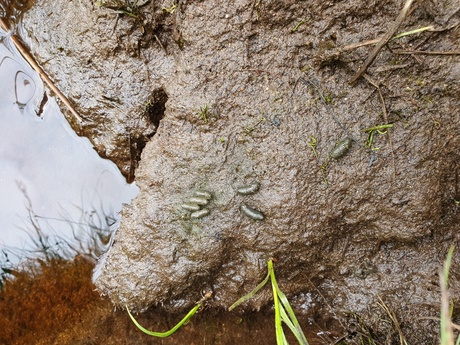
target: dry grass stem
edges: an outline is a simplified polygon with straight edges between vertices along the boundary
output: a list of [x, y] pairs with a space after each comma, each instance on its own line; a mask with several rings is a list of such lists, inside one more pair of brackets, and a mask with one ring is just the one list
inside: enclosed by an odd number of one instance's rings
[[367, 69], [372, 63], [384, 45], [388, 43], [388, 41], [392, 38], [399, 27], [406, 17], [409, 10], [414, 0], [407, 0], [403, 8], [399, 14], [395, 21], [390, 27], [386, 33], [377, 44], [373, 50], [369, 55], [362, 67], [358, 71], [351, 80], [350, 83], [352, 85], [365, 73]]
[[[11, 35], [11, 38], [15, 46], [23, 57], [40, 76], [53, 92], [57, 93], [56, 94], [67, 107], [75, 118], [80, 122], [82, 122], [82, 119], [65, 95], [57, 88], [53, 82], [48, 76], [44, 70], [37, 64], [35, 60], [25, 48], [19, 38], [15, 35]], [[0, 25], [3, 30], [7, 32], [9, 31], [9, 26], [4, 18], [0, 18]]]
[[460, 51], [448, 51], [444, 52], [440, 51], [417, 51], [419, 50], [414, 51], [396, 50], [392, 52], [395, 54], [403, 54], [408, 55], [412, 54], [423, 55], [460, 55]]

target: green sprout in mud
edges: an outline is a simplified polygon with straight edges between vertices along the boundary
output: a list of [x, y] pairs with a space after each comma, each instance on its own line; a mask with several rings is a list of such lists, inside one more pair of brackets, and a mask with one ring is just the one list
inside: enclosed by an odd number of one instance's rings
[[[443, 269], [439, 273], [441, 292], [441, 315], [440, 319], [441, 335], [441, 345], [454, 345], [454, 328], [459, 330], [459, 326], [454, 324], [452, 321], [453, 306], [453, 302], [449, 296], [448, 285], [449, 274], [454, 248], [455, 247], [451, 246], [448, 252], [446, 260], [445, 260]], [[460, 334], [455, 341], [455, 345], [460, 345]]]
[[420, 28], [405, 32], [398, 34], [392, 37], [391, 39], [397, 39], [406, 36], [422, 32], [428, 30], [433, 30], [433, 26], [426, 26], [428, 27], [424, 27]]
[[163, 7], [162, 10], [170, 14], [173, 14], [175, 11], [177, 7], [176, 4], [172, 3], [172, 4], [169, 8]]
[[307, 20], [303, 19], [299, 21], [291, 31], [291, 33], [293, 33], [297, 31], [302, 24], [306, 22], [306, 21]]
[[368, 137], [365, 144], [365, 147], [369, 148], [373, 151], [376, 151], [380, 149], [377, 147], [373, 147], [374, 139], [375, 134], [377, 133], [383, 135], [387, 134], [387, 129], [392, 128], [393, 128], [393, 124], [383, 124], [385, 125], [380, 125], [364, 129], [363, 132], [368, 133]]
[[209, 111], [210, 110], [208, 104], [204, 104], [206, 105], [204, 107], [200, 107], [200, 109], [198, 113], [201, 118], [204, 122], [204, 123], [208, 123], [208, 119]]
[[268, 260], [267, 264], [268, 266], [268, 273], [264, 280], [256, 286], [253, 290], [236, 301], [233, 305], [229, 307], [229, 311], [230, 311], [251, 298], [266, 285], [269, 280], [271, 280], [274, 301], [275, 317], [275, 323], [276, 339], [277, 345], [288, 345], [288, 343], [281, 323], [284, 322], [294, 335], [300, 345], [308, 345], [308, 342], [293, 311], [293, 310], [287, 299], [286, 295], [281, 291], [276, 280], [272, 260]]
[[203, 296], [203, 297], [187, 314], [183, 319], [178, 322], [175, 326], [168, 331], [164, 332], [157, 332], [151, 331], [147, 329], [140, 325], [131, 313], [126, 305], [126, 309], [131, 319], [136, 326], [143, 332], [151, 336], [162, 338], [168, 337], [174, 333], [182, 326], [190, 320], [192, 316], [196, 314], [197, 312], [202, 306], [206, 299], [208, 299], [211, 295], [210, 291]]
[[316, 149], [317, 143], [317, 139], [311, 135], [310, 140], [308, 144], [311, 148], [315, 157], [317, 158], [315, 159], [318, 159], [318, 155]]
[[[317, 150], [316, 151], [317, 144], [317, 140], [315, 137], [311, 136], [308, 144], [312, 150], [314, 155], [317, 160], [319, 160], [319, 156]], [[329, 160], [326, 160], [320, 167], [323, 180], [326, 186], [328, 186], [328, 183], [326, 175], [328, 163]]]
[[98, 0], [94, 3], [99, 7], [104, 7], [119, 11], [126, 15], [127, 15], [134, 18], [138, 18], [139, 14], [139, 8], [137, 0], [133, 2], [129, 1], [121, 0], [113, 0], [115, 1], [107, 0]]

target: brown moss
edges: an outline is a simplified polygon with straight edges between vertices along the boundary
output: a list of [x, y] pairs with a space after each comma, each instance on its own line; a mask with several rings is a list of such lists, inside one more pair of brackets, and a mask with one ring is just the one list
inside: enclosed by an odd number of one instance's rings
[[91, 276], [93, 264], [82, 257], [78, 257], [74, 260], [68, 261], [60, 259], [53, 259], [46, 261], [38, 260], [25, 269], [13, 272], [14, 278], [6, 280], [0, 295], [0, 344], [34, 344], [37, 339], [53, 337], [59, 330], [67, 324], [75, 321], [80, 314], [93, 302], [100, 299], [91, 282]]

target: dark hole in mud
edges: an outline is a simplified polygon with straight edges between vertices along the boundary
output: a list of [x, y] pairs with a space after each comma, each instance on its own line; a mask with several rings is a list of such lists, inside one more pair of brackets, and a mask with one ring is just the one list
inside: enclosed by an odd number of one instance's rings
[[149, 121], [155, 128], [154, 132], [149, 137], [153, 136], [156, 132], [159, 126], [160, 122], [164, 118], [165, 107], [168, 97], [166, 93], [163, 88], [159, 88], [154, 90], [148, 101], [146, 109], [146, 114]]
[[127, 177], [128, 184], [129, 183], [133, 182], [135, 178], [135, 171], [141, 158], [141, 154], [147, 143], [156, 133], [162, 119], [163, 119], [166, 107], [166, 103], [169, 98], [163, 88], [159, 88], [154, 90], [149, 99], [146, 106], [145, 115], [149, 123], [152, 125], [153, 129], [148, 135], [140, 134], [131, 134], [129, 142], [131, 161], [130, 171]]
[[146, 145], [150, 137], [156, 133], [154, 132], [149, 136], [134, 134], [130, 135], [130, 141], [129, 145], [131, 160], [130, 168], [129, 173], [126, 177], [128, 183], [132, 183], [135, 178], [135, 171], [138, 166], [141, 156], [142, 151]]

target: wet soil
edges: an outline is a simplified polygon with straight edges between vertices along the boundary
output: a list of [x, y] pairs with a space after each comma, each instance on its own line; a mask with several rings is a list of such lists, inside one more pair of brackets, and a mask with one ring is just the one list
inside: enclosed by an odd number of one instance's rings
[[[457, 47], [460, 35], [458, 1], [416, 3], [398, 32], [431, 25], [434, 30], [390, 41], [368, 70], [369, 77], [352, 86], [348, 83], [372, 49], [368, 44], [352, 50], [349, 45], [381, 37], [399, 13], [402, 3], [382, 0], [373, 2], [273, 1], [239, 1], [225, 4], [215, 1], [180, 1], [172, 14], [167, 2], [145, 2], [134, 8], [117, 3], [99, 7], [90, 2], [40, 1], [24, 18], [25, 38], [38, 58], [86, 119], [79, 131], [88, 135], [101, 153], [113, 159], [130, 179], [135, 175], [141, 192], [131, 206], [124, 208], [122, 226], [95, 282], [100, 292], [107, 294], [115, 305], [144, 310], [152, 306], [172, 312], [185, 312], [204, 291], [214, 291], [208, 307], [220, 311], [256, 286], [265, 275], [267, 258], [277, 258], [275, 270], [280, 284], [303, 319], [337, 335], [366, 320], [378, 334], [377, 319], [385, 314], [377, 304], [379, 296], [395, 312], [411, 343], [431, 343], [436, 337], [435, 324], [417, 317], [436, 314], [439, 304], [438, 269], [450, 245], [458, 243], [459, 218], [460, 64]], [[208, 217], [192, 220], [180, 205], [191, 198], [199, 188], [214, 193]], [[270, 294], [265, 291], [245, 305], [247, 312], [271, 307]], [[347, 137], [352, 139], [352, 148], [335, 160], [328, 158], [336, 143]], [[262, 223], [246, 217], [239, 209], [244, 202], [266, 215]], [[237, 187], [256, 181], [261, 184], [258, 192], [248, 197], [236, 194]], [[392, 123], [392, 129], [374, 133], [372, 144], [366, 147], [370, 135], [364, 129]], [[458, 268], [452, 271], [454, 297], [458, 291]], [[451, 56], [424, 52], [454, 52]], [[385, 333], [391, 339], [394, 333], [388, 326]], [[357, 322], [350, 315], [360, 315]]]

